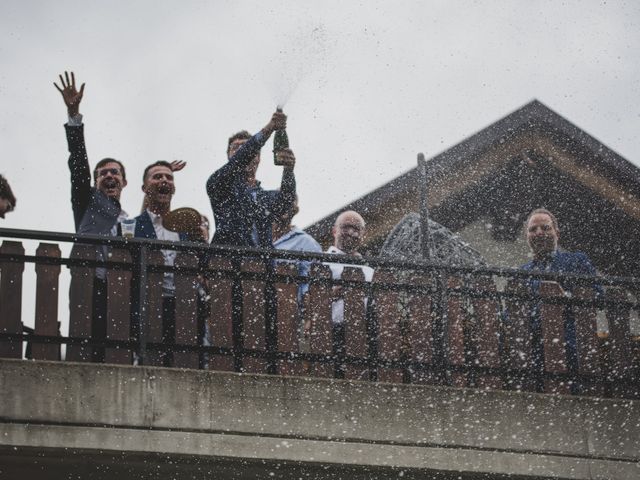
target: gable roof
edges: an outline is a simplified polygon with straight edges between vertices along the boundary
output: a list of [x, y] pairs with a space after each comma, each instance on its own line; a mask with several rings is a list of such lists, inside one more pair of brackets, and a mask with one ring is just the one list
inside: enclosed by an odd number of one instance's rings
[[[534, 100], [449, 149], [427, 160], [429, 208], [432, 218], [455, 231], [470, 221], [472, 211], [479, 215], [478, 203], [486, 202], [487, 211], [495, 211], [505, 193], [489, 200], [493, 189], [501, 189], [500, 182], [513, 182], [509, 195], [518, 196], [516, 189], [523, 191], [518, 199], [521, 211], [504, 213], [518, 218], [519, 223], [523, 214], [544, 203], [546, 199], [532, 194], [532, 188], [526, 182], [533, 182], [540, 186], [546, 176], [554, 176], [555, 191], [552, 196], [557, 201], [564, 192], [570, 191], [575, 198], [596, 198], [607, 205], [606, 210], [612, 210], [640, 226], [640, 169], [615, 152], [538, 101]], [[389, 232], [406, 213], [419, 210], [420, 176], [417, 168], [413, 168], [311, 225], [306, 230], [324, 244], [331, 243], [330, 228], [339, 213], [348, 209], [356, 210], [363, 215], [368, 226], [368, 246], [373, 254]]]

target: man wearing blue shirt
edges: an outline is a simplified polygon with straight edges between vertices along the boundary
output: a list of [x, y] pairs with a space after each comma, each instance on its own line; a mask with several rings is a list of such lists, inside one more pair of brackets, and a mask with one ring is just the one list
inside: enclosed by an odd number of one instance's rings
[[[318, 242], [310, 235], [303, 230], [291, 224], [293, 218], [299, 211], [297, 195], [291, 208], [286, 212], [274, 220], [272, 229], [273, 235], [273, 245], [275, 249], [305, 252], [313, 252], [322, 253], [322, 248]], [[310, 261], [298, 261], [299, 271], [299, 275], [307, 277], [309, 275], [310, 265]], [[308, 289], [308, 283], [302, 283], [298, 289], [298, 303], [302, 306], [302, 297]]]
[[[550, 211], [540, 208], [531, 212], [525, 224], [525, 231], [528, 244], [533, 254], [533, 260], [519, 268], [533, 272], [548, 272], [596, 276], [597, 272], [585, 253], [579, 252], [562, 252], [558, 250], [558, 242], [560, 234], [557, 218]], [[566, 306], [564, 313], [564, 324], [567, 360], [570, 371], [575, 371], [578, 364], [576, 348], [576, 335], [575, 318], [571, 306]], [[540, 366], [543, 358], [539, 304], [533, 307], [531, 319], [531, 330], [533, 338], [534, 362]], [[564, 290], [571, 293], [576, 283], [562, 280], [561, 285]], [[530, 280], [531, 289], [534, 294], [539, 292], [540, 280]], [[602, 295], [602, 287], [595, 283], [594, 288], [597, 295]]]

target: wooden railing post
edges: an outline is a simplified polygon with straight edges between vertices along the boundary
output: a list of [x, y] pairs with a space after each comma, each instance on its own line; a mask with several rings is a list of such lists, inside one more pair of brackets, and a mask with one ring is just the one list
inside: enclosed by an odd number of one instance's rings
[[[472, 300], [475, 317], [475, 336], [477, 359], [477, 366], [482, 367], [496, 369], [500, 368], [500, 312], [498, 299], [494, 298], [476, 298]], [[478, 375], [476, 385], [481, 388], [492, 389], [502, 388], [502, 379], [500, 375], [495, 373], [487, 373]], [[474, 280], [475, 285], [479, 292], [496, 295], [496, 285], [491, 277], [481, 277]]]
[[[24, 268], [24, 262], [3, 260], [0, 264], [0, 333], [21, 334], [22, 330], [21, 308], [22, 306], [22, 280]], [[22, 358], [22, 340], [6, 340], [0, 342], [0, 357], [11, 358]], [[10, 241], [4, 240], [0, 249], [3, 254], [24, 255], [24, 249], [21, 242]]]
[[[345, 350], [346, 356], [355, 357], [363, 359], [367, 358], [367, 340], [365, 292], [366, 287], [362, 285], [343, 285], [344, 311], [345, 339]], [[360, 380], [368, 380], [369, 369], [365, 366], [347, 364], [345, 370], [345, 377], [349, 379]], [[361, 269], [356, 267], [345, 267], [341, 275], [342, 280], [346, 281], [363, 282], [365, 277]]]
[[[194, 269], [198, 267], [198, 259], [194, 254], [186, 252], [179, 252], [175, 261], [176, 271], [174, 276], [175, 288], [175, 344], [194, 346], [199, 344], [198, 331], [198, 282], [197, 273], [186, 272], [185, 269]], [[174, 366], [186, 368], [199, 368], [198, 354], [194, 352], [175, 352], [174, 357]]]
[[[502, 367], [511, 371], [505, 379], [507, 388], [515, 390], [533, 390], [535, 382], [530, 378], [535, 362], [532, 346], [531, 315], [533, 306], [531, 301], [513, 298], [509, 298], [506, 302], [506, 311], [504, 315], [503, 334], [504, 332]], [[509, 280], [505, 292], [517, 295], [531, 295], [531, 290], [528, 286], [528, 282], [517, 280]]]
[[[298, 304], [298, 285], [294, 282], [275, 282], [277, 315], [278, 351], [296, 353], [300, 352], [300, 346], [302, 331], [302, 316], [301, 305]], [[278, 361], [279, 373], [285, 375], [300, 375], [304, 373], [303, 364], [301, 360], [288, 359]], [[298, 275], [298, 265], [290, 263], [280, 263], [275, 266], [276, 274], [291, 277]]]
[[[308, 301], [305, 311], [305, 322], [309, 324], [308, 339], [308, 348], [310, 353], [325, 355], [332, 355], [332, 321], [331, 308], [332, 310], [331, 293], [332, 288], [329, 283], [323, 282], [314, 283], [313, 279], [322, 280], [327, 280], [331, 279], [331, 273], [330, 269], [327, 265], [317, 264], [312, 264], [310, 271], [310, 276], [311, 282], [308, 297]], [[317, 363], [309, 366], [310, 373], [316, 376], [325, 377], [329, 377], [333, 376], [333, 364]]]
[[[561, 286], [555, 282], [543, 281], [540, 286], [541, 301], [540, 306], [540, 318], [541, 322], [545, 372], [553, 374], [564, 374], [568, 373], [567, 348], [568, 339], [564, 328], [565, 316], [565, 305], [548, 301], [564, 297], [564, 292]], [[549, 393], [569, 394], [571, 390], [569, 381], [565, 379], [561, 380], [546, 378], [544, 384], [544, 392]]]
[[[129, 340], [130, 331], [131, 297], [131, 282], [132, 270], [118, 269], [110, 269], [107, 273], [107, 283], [108, 287], [107, 304], [107, 329], [106, 333], [107, 339], [114, 340]], [[131, 364], [131, 349], [113, 348], [107, 348], [105, 354], [105, 362], [109, 363], [124, 364]], [[131, 264], [131, 256], [128, 250], [121, 249], [112, 250], [111, 260], [115, 262], [122, 262]]]
[[[50, 265], [43, 263], [37, 263], [35, 267], [37, 277], [36, 284], [35, 329], [35, 335], [52, 336], [59, 336], [58, 310], [60, 265]], [[34, 343], [32, 347], [32, 356], [34, 360], [61, 360], [61, 345], [51, 344]], [[52, 258], [59, 259], [62, 254], [57, 244], [41, 243], [36, 251], [36, 257]]]
[[[266, 321], [265, 308], [266, 304], [264, 292], [265, 288], [265, 281], [246, 278], [242, 280], [242, 295], [243, 346], [247, 350], [257, 350], [266, 352]], [[251, 373], [267, 373], [267, 358], [259, 358], [253, 357], [246, 355], [243, 360], [243, 371]], [[264, 262], [256, 259], [246, 259], [242, 261], [242, 273], [266, 273]]]
[[[397, 291], [379, 288], [376, 292], [374, 299], [375, 313], [378, 323], [378, 354], [380, 359], [384, 361], [401, 361], [409, 357], [409, 348], [404, 341], [402, 325], [407, 323], [406, 317], [408, 305], [403, 301], [407, 296], [401, 294]], [[378, 372], [378, 380], [385, 382], [402, 382], [403, 378], [402, 368], [393, 368], [379, 367]], [[373, 278], [373, 284], [392, 284], [400, 282], [394, 272], [387, 269], [376, 269]]]
[[[70, 266], [71, 274], [69, 297], [69, 336], [89, 339], [91, 335], [93, 318], [93, 300], [95, 269], [84, 265], [80, 264]], [[88, 345], [67, 345], [66, 360], [71, 361], [90, 361], [92, 356], [92, 347]], [[79, 262], [86, 260], [96, 260], [96, 246], [77, 244], [72, 247], [70, 258]]]
[[[208, 272], [209, 291], [211, 296], [210, 303], [210, 315], [209, 320], [212, 345], [229, 349], [233, 349], [232, 312], [232, 279], [223, 277], [224, 272], [228, 274], [232, 271], [232, 263], [229, 258], [219, 257], [211, 257], [209, 261]], [[218, 355], [212, 355], [209, 359], [210, 369], [222, 371], [234, 371], [234, 364], [232, 356]]]
[[[408, 324], [404, 330], [406, 342], [409, 347], [410, 353], [409, 362], [428, 365], [431, 370], [417, 369], [409, 369], [405, 373], [403, 381], [421, 384], [436, 384], [439, 375], [434, 370], [434, 325], [435, 315], [432, 294], [423, 292], [410, 293], [408, 305], [409, 311]], [[433, 288], [435, 280], [432, 276], [422, 273], [417, 273], [410, 276], [409, 283], [413, 285]]]

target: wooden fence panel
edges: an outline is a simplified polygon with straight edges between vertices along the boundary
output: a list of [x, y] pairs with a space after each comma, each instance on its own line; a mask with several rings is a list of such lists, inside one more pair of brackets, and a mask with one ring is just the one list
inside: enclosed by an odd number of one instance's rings
[[[533, 362], [532, 342], [530, 325], [531, 321], [532, 301], [512, 298], [506, 301], [506, 310], [503, 327], [504, 337], [503, 345], [504, 349], [503, 365], [507, 370], [512, 370], [507, 379], [507, 388], [512, 389], [532, 389], [533, 385], [529, 376]], [[509, 280], [505, 289], [506, 293], [522, 295], [531, 294], [531, 289], [527, 287], [527, 282], [515, 280]]]
[[[69, 298], [69, 337], [91, 338], [93, 318], [93, 299], [95, 272], [95, 268], [80, 265], [70, 267], [71, 275]], [[66, 360], [79, 362], [92, 360], [92, 347], [88, 345], [67, 345]], [[78, 261], [87, 260], [96, 260], [96, 246], [77, 244], [72, 249], [70, 258]]]
[[[477, 366], [482, 367], [496, 369], [500, 367], [500, 312], [499, 303], [496, 296], [484, 298], [477, 298], [472, 300], [475, 324], [474, 332], [475, 332], [474, 342], [476, 346]], [[493, 389], [499, 389], [503, 387], [501, 375], [494, 373], [482, 373], [477, 377], [476, 384], [479, 388]], [[496, 295], [496, 285], [491, 277], [480, 277], [473, 280], [474, 287], [479, 291], [491, 295]]]
[[[243, 314], [244, 348], [247, 350], [252, 350], [266, 351], [265, 304], [265, 280], [260, 280], [242, 279], [243, 301]], [[243, 361], [244, 371], [250, 373], [266, 373], [267, 369], [267, 359], [245, 356]], [[266, 269], [263, 261], [248, 259], [242, 261], [242, 272], [248, 272], [264, 274]]]
[[[42, 263], [37, 263], [35, 267], [37, 279], [36, 284], [35, 335], [54, 336], [60, 337], [58, 317], [59, 277], [61, 270], [61, 265], [49, 265]], [[51, 344], [33, 343], [32, 348], [32, 359], [37, 360], [61, 360], [61, 345]], [[57, 244], [40, 243], [35, 256], [59, 259], [62, 254]]]
[[[540, 313], [545, 371], [552, 374], [564, 374], [568, 373], [566, 349], [567, 340], [564, 325], [564, 314], [565, 306], [561, 304], [555, 304], [549, 301], [564, 297], [564, 292], [561, 286], [556, 282], [543, 281], [540, 286], [541, 301], [540, 306]], [[551, 393], [570, 394], [570, 386], [568, 381], [550, 378], [546, 378], [544, 384], [544, 392]]]
[[[593, 306], [577, 306], [573, 308], [576, 327], [576, 345], [578, 365], [578, 373], [591, 378], [591, 380], [584, 380], [581, 385], [580, 394], [587, 395], [594, 395], [598, 396], [604, 394], [604, 386], [601, 381], [602, 379], [602, 353], [601, 340], [598, 335], [597, 318], [596, 308]], [[593, 288], [580, 286], [575, 288], [574, 297], [579, 300], [593, 300], [595, 296]]]
[[[232, 323], [232, 278], [222, 274], [230, 274], [234, 271], [230, 258], [218, 257], [213, 257], [209, 259], [208, 271], [209, 292], [211, 297], [210, 302], [210, 316], [209, 320], [212, 345], [229, 349], [233, 348]], [[210, 369], [221, 371], [233, 371], [233, 357], [225, 355], [212, 355], [209, 359]]]
[[[2, 261], [0, 264], [0, 332], [5, 333], [18, 334], [22, 334], [22, 320], [21, 316], [22, 298], [22, 279], [24, 268], [24, 262], [18, 262]], [[0, 357], [9, 358], [22, 358], [22, 340], [6, 340], [0, 342]], [[21, 242], [10, 241], [4, 240], [0, 249], [0, 251], [5, 254], [24, 255], [24, 249]]]
[[[163, 339], [163, 300], [162, 295], [163, 273], [149, 271], [147, 277], [147, 315], [144, 325], [144, 333], [147, 342], [162, 343]], [[162, 366], [166, 363], [171, 363], [165, 359], [171, 359], [171, 355], [166, 352], [147, 350], [146, 355], [145, 364], [153, 366]], [[160, 251], [149, 251], [148, 266], [160, 266], [164, 265], [164, 259]], [[144, 288], [144, 284], [139, 287]]]
[[[409, 319], [406, 331], [407, 339], [411, 354], [410, 358], [411, 362], [425, 364], [429, 366], [433, 366], [434, 345], [433, 332], [434, 315], [431, 294], [423, 292], [410, 292], [408, 304]], [[411, 371], [411, 383], [426, 384], [437, 384], [437, 377], [431, 370], [418, 368]], [[427, 274], [416, 273], [409, 276], [408, 283], [412, 285], [427, 287], [433, 286], [434, 280]]]
[[[468, 331], [470, 327], [471, 317], [465, 306], [465, 299], [460, 295], [450, 293], [447, 298], [447, 324], [445, 328], [447, 329], [447, 339], [445, 351], [445, 357], [448, 364], [454, 367], [462, 368], [466, 366], [465, 353], [470, 345], [465, 345], [465, 339], [469, 337]], [[463, 371], [454, 369], [451, 373], [451, 385], [457, 387], [467, 387], [468, 374]], [[465, 283], [463, 278], [450, 276], [447, 280], [449, 290], [461, 288]]]
[[[407, 321], [402, 303], [402, 294], [397, 291], [382, 289], [377, 289], [375, 295], [375, 314], [378, 324], [378, 355], [381, 360], [398, 361], [408, 358], [409, 350], [403, 341], [402, 328], [402, 323]], [[393, 368], [379, 367], [378, 372], [378, 380], [384, 382], [394, 382], [399, 383], [403, 381], [403, 373], [401, 368]], [[398, 282], [397, 276], [394, 271], [382, 269], [376, 269], [373, 278], [373, 284], [393, 284]]]
[[[294, 281], [286, 282], [281, 282], [275, 283], [276, 296], [277, 318], [278, 346], [278, 352], [284, 352], [299, 353], [302, 328], [301, 324], [302, 320], [300, 308], [298, 304], [298, 285]], [[304, 372], [304, 366], [301, 360], [286, 359], [278, 361], [278, 373], [284, 375], [302, 375]], [[278, 263], [275, 267], [275, 273], [279, 275], [284, 275], [290, 278], [294, 277], [298, 275], [298, 265], [291, 263]]]
[[[109, 269], [107, 273], [107, 283], [108, 287], [107, 304], [107, 339], [114, 340], [128, 340], [130, 336], [131, 288], [131, 278], [132, 274], [131, 270], [117, 269]], [[117, 364], [130, 364], [132, 352], [130, 349], [122, 348], [107, 348], [105, 352], [105, 362]], [[112, 250], [110, 260], [114, 262], [125, 262], [131, 264], [131, 255], [127, 250], [121, 249]]]
[[[198, 273], [187, 273], [181, 269], [198, 268], [198, 259], [196, 255], [184, 252], [179, 252], [175, 261], [176, 272], [174, 276], [175, 286], [175, 344], [194, 346], [199, 344], [197, 310], [198, 312]], [[174, 366], [185, 368], [198, 368], [199, 362], [199, 355], [194, 352], [175, 352], [174, 357]]]
[[[629, 388], [628, 382], [621, 380], [626, 376], [627, 380], [631, 375], [633, 368], [633, 348], [630, 327], [630, 309], [621, 305], [607, 310], [607, 319], [609, 327], [609, 334], [604, 346], [605, 350], [604, 357], [604, 373], [610, 385], [610, 394], [615, 397], [623, 396]], [[614, 301], [623, 302], [628, 300], [626, 290], [619, 287], [612, 287], [607, 290], [607, 298]]]
[[[313, 283], [313, 280], [331, 280], [331, 270], [327, 265], [313, 264], [310, 270], [310, 286], [308, 296], [308, 304], [305, 310], [305, 321], [308, 326], [309, 351], [314, 354], [325, 355], [332, 355], [332, 286], [326, 282]], [[309, 373], [315, 376], [326, 377], [333, 377], [333, 364], [316, 362], [309, 366]]]
[[[344, 285], [343, 288], [346, 355], [351, 357], [366, 358], [368, 349], [367, 344], [366, 309], [366, 287], [362, 286], [358, 286]], [[368, 380], [369, 376], [369, 369], [365, 366], [347, 364], [345, 370], [345, 378], [357, 380]], [[344, 267], [341, 278], [345, 281], [351, 281], [364, 282], [364, 274], [360, 268], [352, 267]]]

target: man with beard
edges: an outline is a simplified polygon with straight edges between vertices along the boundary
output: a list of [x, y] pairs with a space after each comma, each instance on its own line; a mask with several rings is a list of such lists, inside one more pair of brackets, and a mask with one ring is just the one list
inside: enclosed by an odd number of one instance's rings
[[[171, 201], [175, 191], [174, 178], [172, 164], [166, 161], [157, 161], [146, 167], [143, 174], [143, 181], [142, 190], [145, 195], [144, 201], [145, 209], [136, 219], [135, 237], [177, 242], [189, 239], [187, 233], [177, 232], [166, 229], [163, 224], [163, 217], [171, 211]], [[162, 290], [163, 307], [162, 318], [162, 343], [175, 344], [175, 291], [174, 274], [170, 272], [165, 272], [163, 277]], [[164, 249], [160, 251], [163, 256], [165, 266], [174, 266], [177, 251]], [[162, 357], [164, 366], [171, 366], [173, 362], [173, 352], [166, 352]]]
[[[332, 234], [334, 238], [334, 244], [325, 252], [338, 255], [362, 256], [358, 251], [362, 244], [365, 234], [365, 222], [362, 216], [354, 211], [345, 211], [338, 216], [332, 228]], [[345, 341], [346, 337], [346, 329], [344, 313], [343, 287], [338, 285], [332, 288], [332, 333], [333, 353], [337, 360], [335, 370], [336, 378], [344, 378], [344, 365], [343, 361], [346, 351]], [[333, 280], [340, 280], [345, 267], [352, 267], [361, 269], [367, 282], [372, 281], [374, 271], [371, 267], [360, 265], [353, 265], [341, 263], [326, 263], [330, 267]], [[365, 306], [368, 301], [365, 297]]]
[[[520, 267], [523, 270], [534, 272], [551, 272], [563, 274], [572, 274], [596, 276], [597, 272], [587, 256], [581, 252], [572, 253], [558, 250], [558, 242], [560, 235], [558, 222], [554, 214], [543, 208], [539, 208], [530, 213], [525, 223], [525, 233], [527, 241], [533, 255], [533, 260]], [[564, 311], [565, 346], [569, 370], [575, 374], [578, 363], [576, 348], [576, 333], [575, 318], [571, 305], [566, 305]], [[537, 303], [532, 306], [530, 327], [533, 353], [533, 361], [537, 368], [542, 369], [544, 357], [542, 341], [541, 322], [539, 311], [541, 306]], [[528, 282], [532, 292], [536, 295], [540, 287], [540, 281], [533, 279]], [[576, 283], [562, 280], [561, 285], [566, 292], [571, 293]], [[603, 294], [602, 287], [596, 283], [593, 287], [597, 296]], [[573, 383], [572, 390], [576, 390]]]
[[[558, 251], [558, 242], [560, 234], [557, 218], [548, 210], [541, 208], [535, 210], [530, 213], [525, 224], [525, 230], [527, 241], [533, 255], [533, 260], [522, 266], [521, 269], [529, 271], [550, 272], [589, 275], [596, 275], [596, 270], [586, 255], [580, 252], [575, 253]], [[568, 283], [564, 288], [572, 288]]]
[[272, 248], [272, 224], [273, 220], [288, 211], [293, 203], [296, 189], [294, 173], [295, 157], [290, 148], [278, 152], [280, 164], [284, 166], [283, 170], [280, 190], [268, 191], [264, 190], [256, 178], [256, 173], [260, 160], [260, 150], [274, 131], [286, 128], [286, 115], [280, 111], [276, 111], [267, 125], [259, 132], [252, 136], [246, 131], [237, 132], [229, 139], [227, 152], [228, 162], [211, 175], [206, 186], [214, 216], [216, 228], [212, 243], [246, 247]]
[[[61, 87], [54, 82], [54, 86], [61, 94], [67, 108], [68, 122], [65, 126], [70, 156], [68, 162], [71, 175], [71, 200], [76, 234], [118, 235], [118, 222], [128, 216], [120, 207], [120, 198], [122, 190], [127, 184], [124, 165], [119, 161], [112, 158], [104, 158], [97, 163], [93, 172], [94, 182], [91, 186], [91, 175], [85, 143], [82, 117], [79, 110], [85, 87], [84, 83], [77, 91], [74, 73], [70, 75], [66, 72], [59, 76]], [[92, 304], [92, 319], [91, 336], [95, 339], [106, 338], [107, 291], [106, 268], [96, 268], [95, 273]], [[92, 355], [93, 361], [102, 361], [104, 357], [104, 348], [94, 348]], [[97, 247], [97, 260], [105, 260], [107, 256], [107, 247]], [[70, 335], [74, 336], [77, 326], [70, 325]]]
[[8, 213], [14, 210], [16, 205], [16, 199], [14, 195], [8, 182], [4, 176], [0, 175], [0, 218], [4, 218], [6, 213]]

